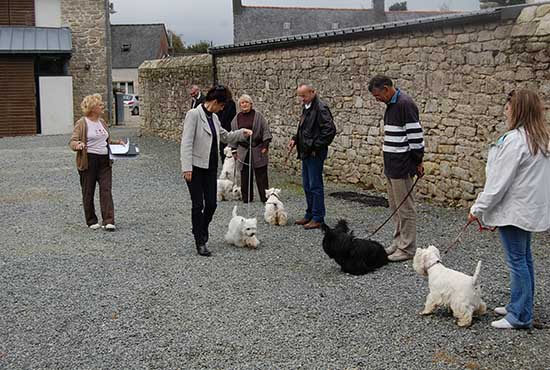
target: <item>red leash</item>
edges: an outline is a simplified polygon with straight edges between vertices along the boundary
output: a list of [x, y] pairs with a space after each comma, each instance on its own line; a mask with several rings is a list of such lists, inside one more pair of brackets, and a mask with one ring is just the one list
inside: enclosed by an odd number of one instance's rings
[[[459, 233], [458, 235], [445, 251], [444, 254], [445, 254], [455, 247], [459, 243], [460, 239], [460, 238], [469, 225], [473, 223], [475, 221], [474, 220], [467, 222]], [[496, 227], [491, 227], [483, 226], [480, 221], [480, 220], [476, 218], [475, 220], [478, 224], [478, 231], [480, 232], [485, 231], [489, 231], [493, 232], [498, 228]]]

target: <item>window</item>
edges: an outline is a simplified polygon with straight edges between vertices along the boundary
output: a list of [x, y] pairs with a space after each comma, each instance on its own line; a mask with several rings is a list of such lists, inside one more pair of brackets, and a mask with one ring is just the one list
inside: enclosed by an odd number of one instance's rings
[[287, 22], [283, 23], [283, 29], [286, 30], [290, 30], [290, 26], [291, 26], [290, 22]]
[[128, 82], [113, 82], [113, 89], [114, 89], [118, 92], [125, 94], [134, 94], [134, 84], [133, 80]]
[[131, 45], [132, 44], [127, 43], [129, 44], [123, 44], [121, 48], [122, 51], [130, 51]]

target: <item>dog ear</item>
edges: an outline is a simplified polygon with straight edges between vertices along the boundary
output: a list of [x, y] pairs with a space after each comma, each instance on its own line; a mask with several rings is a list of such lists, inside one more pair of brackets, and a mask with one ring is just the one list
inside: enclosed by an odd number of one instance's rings
[[325, 233], [329, 231], [330, 231], [330, 228], [326, 223], [322, 223], [321, 226], [321, 230]]

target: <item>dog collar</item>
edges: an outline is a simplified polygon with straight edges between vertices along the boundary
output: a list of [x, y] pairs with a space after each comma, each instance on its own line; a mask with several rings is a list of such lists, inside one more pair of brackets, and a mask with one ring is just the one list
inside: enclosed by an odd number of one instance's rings
[[426, 268], [426, 272], [428, 272], [430, 268], [431, 268], [442, 261], [439, 260], [437, 260], [431, 264]]
[[270, 195], [270, 197], [273, 196], [277, 198], [279, 201], [280, 199], [277, 194], [273, 193]]

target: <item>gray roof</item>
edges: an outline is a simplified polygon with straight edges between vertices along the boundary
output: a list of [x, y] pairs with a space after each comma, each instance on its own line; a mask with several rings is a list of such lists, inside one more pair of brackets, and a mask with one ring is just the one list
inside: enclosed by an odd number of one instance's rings
[[25, 27], [10, 27], [0, 26], [0, 54], [72, 54], [72, 37], [70, 28]]
[[442, 15], [451, 12], [429, 11], [392, 11], [379, 13], [373, 9], [354, 9], [320, 8], [274, 7], [242, 6], [239, 11], [234, 13], [234, 43], [309, 33], [364, 26], [374, 24]]
[[[167, 34], [164, 24], [129, 24], [125, 25], [111, 25], [112, 53], [112, 68], [138, 68], [144, 61], [149, 60], [160, 59], [166, 56], [167, 52], [163, 52], [161, 43], [163, 38], [167, 41]], [[129, 51], [123, 51], [123, 45], [130, 45]]]
[[230, 45], [222, 45], [209, 48], [210, 54], [218, 54], [235, 53], [247, 51], [287, 47], [298, 44], [318, 44], [322, 42], [331, 42], [337, 40], [348, 39], [356, 37], [363, 37], [366, 35], [396, 31], [401, 31], [404, 29], [417, 29], [432, 26], [464, 24], [472, 22], [488, 22], [494, 19], [515, 19], [519, 14], [523, 8], [530, 5], [520, 5], [462, 13], [448, 14], [439, 16], [394, 22], [390, 22], [330, 31], [311, 33], [244, 42]]

